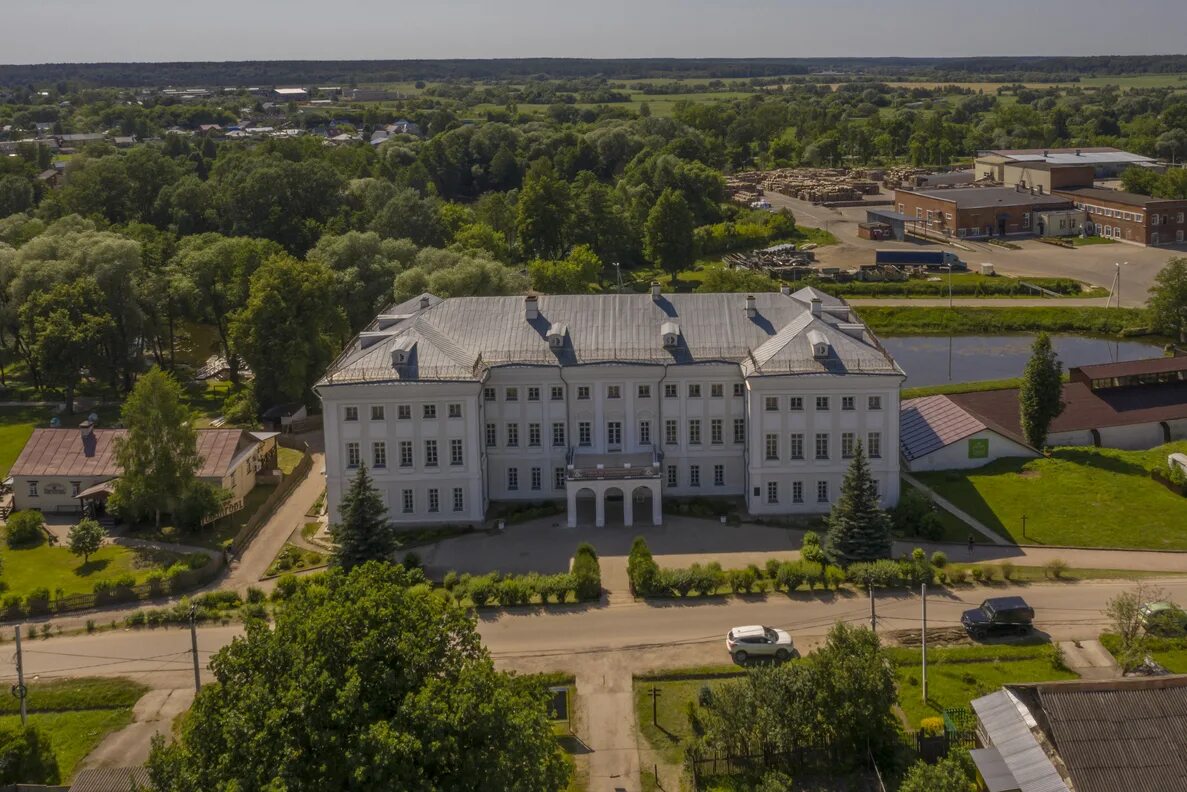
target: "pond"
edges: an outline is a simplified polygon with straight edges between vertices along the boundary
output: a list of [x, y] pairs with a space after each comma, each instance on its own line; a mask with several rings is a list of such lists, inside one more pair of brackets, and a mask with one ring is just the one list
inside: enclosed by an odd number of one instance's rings
[[[1035, 336], [1031, 334], [1006, 335], [940, 336], [899, 336], [881, 337], [882, 343], [908, 375], [903, 387], [922, 387], [949, 383], [1004, 379], [1021, 376]], [[1066, 371], [1069, 367], [1123, 361], [1162, 356], [1162, 344], [1138, 340], [1124, 340], [1074, 335], [1051, 335], [1053, 346]]]

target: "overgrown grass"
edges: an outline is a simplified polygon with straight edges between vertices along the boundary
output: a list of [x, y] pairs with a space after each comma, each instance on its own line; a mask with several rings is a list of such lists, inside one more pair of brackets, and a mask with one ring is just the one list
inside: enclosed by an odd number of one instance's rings
[[[947, 275], [934, 276], [927, 279], [913, 279], [901, 281], [830, 283], [805, 283], [801, 285], [813, 285], [828, 293], [848, 297], [906, 297], [935, 298], [948, 296], [950, 290], [954, 297], [1012, 297], [1025, 298], [1042, 296], [1024, 284], [1036, 286], [1055, 292], [1064, 297], [1105, 297], [1108, 291], [1099, 287], [1092, 287], [1070, 278], [1018, 278], [982, 275], [977, 273], [958, 273], [949, 279]], [[794, 289], [802, 284], [792, 284]]]
[[1016, 332], [1078, 333], [1103, 336], [1122, 337], [1151, 335], [1146, 310], [1129, 308], [1063, 307], [962, 307], [956, 311], [943, 306], [931, 307], [896, 306], [863, 306], [858, 303], [855, 307], [858, 314], [876, 333], [902, 335], [994, 334]]
[[[28, 683], [27, 706], [30, 712], [65, 711], [131, 707], [148, 691], [149, 687], [129, 679], [89, 677], [76, 679], [35, 680]], [[19, 701], [15, 696], [0, 696], [0, 714], [19, 713]]]
[[303, 453], [298, 450], [280, 446], [278, 449], [278, 456], [277, 463], [280, 470], [286, 475], [290, 475], [300, 462], [303, 457]]
[[275, 489], [276, 484], [258, 484], [245, 496], [243, 509], [199, 530], [190, 532], [181, 530], [172, 525], [164, 525], [159, 528], [151, 525], [139, 525], [130, 534], [138, 538], [184, 544], [215, 549], [221, 549], [226, 541], [234, 537], [260, 508]]
[[0, 542], [0, 563], [6, 588], [5, 593], [25, 596], [34, 589], [45, 588], [52, 595], [60, 589], [64, 594], [91, 593], [96, 582], [130, 574], [141, 584], [152, 570], [165, 568], [178, 561], [184, 561], [186, 556], [166, 551], [125, 547], [111, 544], [105, 545], [85, 563], [81, 557], [73, 555], [66, 547], [43, 544], [33, 548], [13, 549]]
[[[1152, 659], [1173, 673], [1187, 673], [1187, 638], [1166, 638], [1148, 637], [1147, 642], [1148, 653]], [[1120, 659], [1121, 652], [1120, 637], [1114, 633], [1101, 633], [1100, 639], [1101, 643], [1116, 659]]]
[[[978, 469], [917, 474], [922, 481], [988, 527], [1020, 543], [1178, 550], [1187, 549], [1187, 499], [1173, 493], [1149, 477], [1149, 471], [1163, 467], [1168, 453], [1187, 451], [1187, 442], [1180, 441], [1144, 451], [1072, 447], [1055, 449], [1048, 459], [1000, 459]], [[1022, 535], [1022, 517], [1027, 515], [1026, 536]]]
[[0, 478], [7, 477], [10, 469], [30, 437], [34, 428], [40, 425], [47, 425], [52, 413], [51, 407], [2, 407], [0, 411]]
[[[63, 712], [33, 713], [28, 716], [29, 724], [38, 727], [48, 736], [64, 783], [72, 777], [78, 764], [109, 734], [125, 727], [132, 721], [132, 708], [102, 709]], [[20, 715], [0, 715], [0, 724], [7, 726], [20, 725]]]

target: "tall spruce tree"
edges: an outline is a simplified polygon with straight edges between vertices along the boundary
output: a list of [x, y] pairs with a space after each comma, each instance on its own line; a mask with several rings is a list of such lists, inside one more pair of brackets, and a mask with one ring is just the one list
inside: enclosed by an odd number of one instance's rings
[[340, 511], [341, 520], [331, 526], [330, 531], [337, 545], [333, 558], [335, 564], [349, 570], [367, 561], [392, 561], [397, 549], [395, 532], [387, 517], [387, 511], [364, 466], [360, 465], [359, 470], [342, 500]]
[[830, 561], [841, 565], [889, 557], [891, 545], [890, 517], [880, 506], [876, 483], [871, 476], [867, 458], [859, 441], [855, 447], [853, 459], [843, 481], [840, 495], [827, 519], [826, 553]]
[[1062, 392], [1062, 365], [1054, 351], [1047, 333], [1040, 333], [1033, 343], [1031, 356], [1025, 368], [1019, 393], [1021, 429], [1028, 444], [1037, 449], [1042, 449], [1046, 442], [1051, 423], [1063, 411]]

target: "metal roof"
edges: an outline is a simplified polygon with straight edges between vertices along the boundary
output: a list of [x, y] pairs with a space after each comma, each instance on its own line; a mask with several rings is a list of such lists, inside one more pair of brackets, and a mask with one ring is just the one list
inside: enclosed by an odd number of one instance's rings
[[[32, 433], [10, 471], [11, 476], [28, 477], [51, 476], [110, 477], [119, 476], [121, 471], [115, 456], [115, 439], [126, 434], [127, 429], [94, 429], [85, 439], [78, 429], [36, 428]], [[237, 450], [246, 434], [242, 429], [201, 429], [196, 431], [198, 455], [203, 459], [198, 472], [199, 477], [223, 477], [229, 472]], [[252, 437], [248, 442], [255, 443], [260, 442]]]
[[1084, 147], [1079, 149], [1069, 148], [991, 150], [977, 156], [981, 159], [985, 154], [1003, 157], [1008, 161], [1021, 162], [1047, 162], [1055, 164], [1083, 164], [1096, 165], [1130, 163], [1137, 164], [1155, 162], [1154, 158], [1109, 147]]
[[1093, 380], [1132, 376], [1136, 375], [1165, 373], [1182, 371], [1187, 372], [1187, 356], [1173, 357], [1153, 358], [1130, 361], [1087, 365], [1073, 368], [1071, 372], [1077, 371]]
[[1013, 792], [1018, 789], [1018, 783], [996, 748], [991, 747], [979, 749], [973, 749], [969, 751], [980, 775], [984, 781], [988, 792]]
[[1048, 194], [1034, 194], [1011, 187], [958, 187], [929, 189], [925, 188], [911, 189], [900, 189], [896, 192], [911, 193], [955, 204], [960, 209], [968, 209], [1022, 206], [1062, 206], [1071, 204], [1070, 198]]
[[[1034, 721], [1026, 707], [1008, 690], [1004, 689], [972, 701], [971, 705], [978, 718], [980, 729], [988, 738], [990, 745], [998, 751], [999, 757], [1017, 783], [1014, 788], [1026, 792], [1069, 792], [1069, 788], [1032, 732], [1027, 720]], [[995, 764], [995, 770], [1000, 774], [1000, 768]]]
[[944, 395], [904, 400], [900, 405], [900, 446], [903, 456], [908, 460], [915, 460], [951, 444], [962, 440], [986, 429], [986, 425]]
[[[523, 296], [439, 298], [426, 293], [383, 312], [387, 337], [361, 344], [357, 337], [328, 369], [318, 386], [365, 382], [477, 381], [495, 366], [573, 366], [602, 363], [691, 365], [714, 362], [738, 363], [745, 375], [814, 374], [855, 374], [904, 376], [900, 368], [867, 329], [859, 338], [840, 327], [854, 322], [845, 302], [808, 287], [793, 294], [756, 293], [754, 317], [746, 313], [747, 295], [730, 293], [682, 294], [538, 295], [536, 319], [526, 319]], [[830, 344], [828, 357], [815, 359], [807, 332], [820, 332]], [[676, 346], [664, 347], [662, 328], [676, 322], [681, 332]], [[405, 364], [393, 365], [391, 351], [397, 343], [410, 350]], [[549, 329], [563, 326], [568, 332], [559, 346], [548, 344]], [[811, 300], [821, 299], [823, 309], [818, 316], [811, 313]], [[363, 333], [376, 331], [379, 319]]]
[[1184, 202], [1180, 199], [1161, 199], [1146, 195], [1123, 191], [1104, 188], [1084, 187], [1076, 188], [1055, 188], [1055, 192], [1062, 193], [1075, 200], [1081, 201], [1090, 200], [1139, 207], [1162, 203], [1179, 204]]

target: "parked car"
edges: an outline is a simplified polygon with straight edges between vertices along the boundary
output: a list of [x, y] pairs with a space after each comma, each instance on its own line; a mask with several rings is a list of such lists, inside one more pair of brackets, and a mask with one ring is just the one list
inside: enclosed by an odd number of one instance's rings
[[974, 639], [981, 639], [992, 635], [1013, 634], [1026, 634], [1033, 628], [1034, 610], [1020, 597], [1000, 597], [987, 599], [977, 608], [965, 611], [961, 618], [962, 625]]
[[795, 652], [791, 636], [787, 631], [758, 625], [736, 627], [730, 630], [726, 637], [726, 648], [736, 662], [743, 663], [752, 657], [771, 657], [781, 662], [791, 658]]
[[1143, 604], [1139, 610], [1142, 625], [1149, 634], [1162, 637], [1178, 637], [1187, 634], [1187, 612], [1171, 601], [1158, 601]]

